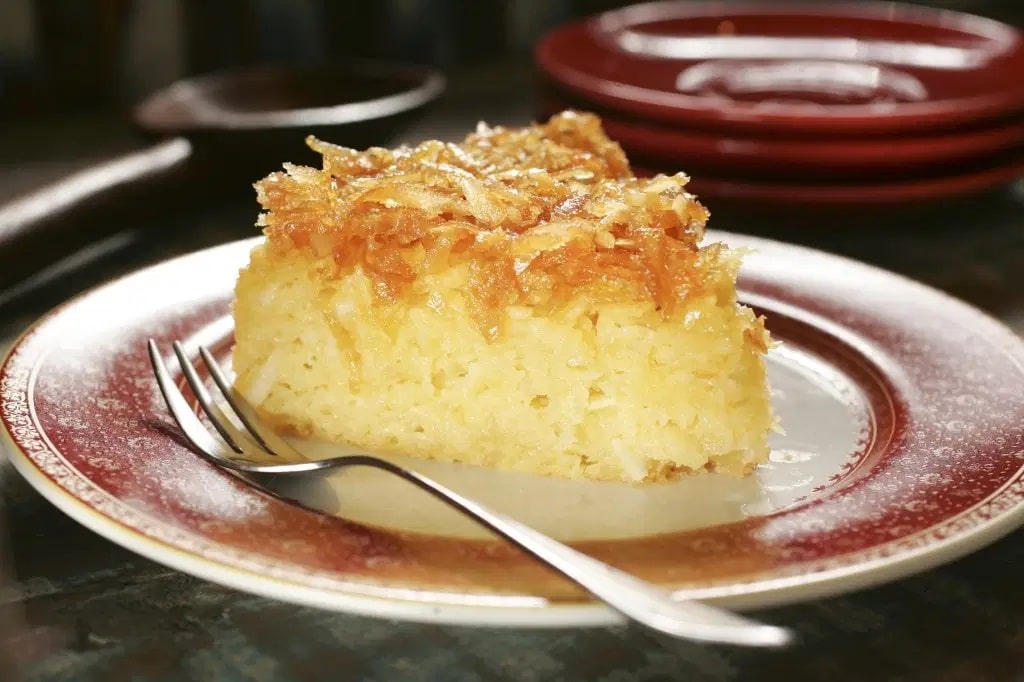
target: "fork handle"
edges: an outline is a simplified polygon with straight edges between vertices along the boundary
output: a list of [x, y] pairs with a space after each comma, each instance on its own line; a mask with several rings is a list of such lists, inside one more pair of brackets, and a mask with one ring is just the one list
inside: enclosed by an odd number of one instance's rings
[[396, 474], [464, 513], [565, 576], [624, 615], [655, 630], [676, 637], [702, 641], [753, 646], [783, 646], [791, 641], [791, 633], [786, 629], [757, 622], [719, 608], [699, 602], [674, 600], [669, 592], [571, 548], [515, 520], [468, 499], [426, 476], [374, 457], [352, 456], [351, 464], [364, 464]]

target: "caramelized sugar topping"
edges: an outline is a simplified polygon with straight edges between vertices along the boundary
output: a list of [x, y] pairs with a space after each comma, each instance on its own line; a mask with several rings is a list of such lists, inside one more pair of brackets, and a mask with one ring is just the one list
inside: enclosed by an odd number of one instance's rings
[[458, 144], [428, 141], [412, 147], [358, 151], [310, 138], [306, 142], [323, 157], [323, 169], [290, 165], [256, 183], [259, 203], [265, 210], [259, 221], [273, 249], [310, 249], [318, 256], [333, 256], [336, 277], [360, 265], [373, 280], [379, 295], [388, 300], [402, 295], [420, 274], [458, 262], [470, 262], [469, 290], [484, 331], [493, 338], [501, 307], [512, 303], [555, 305], [585, 288], [589, 295], [614, 299], [647, 297], [667, 315], [683, 299], [698, 290], [721, 257], [718, 247], [697, 248], [709, 213], [684, 189], [689, 179], [683, 174], [636, 179], [621, 148], [605, 136], [597, 116], [566, 111], [541, 124], [520, 128], [480, 127]]

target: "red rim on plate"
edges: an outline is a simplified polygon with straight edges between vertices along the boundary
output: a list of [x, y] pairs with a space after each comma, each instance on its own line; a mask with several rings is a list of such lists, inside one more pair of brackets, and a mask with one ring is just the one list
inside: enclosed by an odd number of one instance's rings
[[659, 2], [632, 6], [570, 23], [546, 35], [535, 48], [535, 61], [544, 74], [564, 88], [588, 100], [642, 117], [684, 124], [767, 131], [842, 134], [895, 133], [954, 127], [970, 122], [1011, 114], [1024, 109], [1024, 44], [1017, 29], [995, 21], [966, 14], [888, 2], [828, 3], [715, 1], [701, 0], [689, 2]]
[[[773, 456], [772, 467], [808, 471], [821, 464], [815, 485], [744, 518], [676, 531], [572, 542], [585, 551], [693, 598], [715, 599], [739, 608], [805, 599], [886, 581], [963, 555], [1019, 526], [1024, 516], [1024, 345], [1011, 331], [969, 306], [898, 276], [820, 252], [749, 237], [712, 232], [710, 238], [753, 249], [742, 274], [743, 298], [765, 313], [781, 346], [772, 364], [798, 386], [805, 380], [821, 388], [816, 399], [839, 407], [830, 426], [817, 416], [815, 400], [790, 406], [791, 449]], [[176, 438], [151, 375], [144, 342], [152, 335], [165, 347], [175, 337], [210, 344], [223, 356], [230, 346], [229, 306], [233, 282], [256, 240], [245, 240], [165, 262], [80, 296], [45, 317], [17, 342], [0, 370], [0, 414], [15, 466], [48, 500], [88, 527], [144, 556], [207, 579], [274, 598], [351, 612], [428, 621], [531, 625], [593, 625], [617, 622], [615, 615], [501, 542], [374, 526], [311, 511], [203, 462]], [[835, 445], [832, 428], [857, 435], [835, 460], [822, 457]], [[596, 488], [588, 494], [599, 503], [604, 497]]]
[[[694, 174], [689, 188], [713, 208], [716, 199], [733, 202], [830, 208], [871, 206], [878, 207], [904, 206], [966, 197], [1007, 186], [1024, 175], [1024, 158], [1018, 158], [995, 166], [978, 168], [953, 175], [869, 183], [812, 183], [795, 181], [787, 183], [715, 177], [706, 173]], [[632, 166], [637, 176], [649, 176], [664, 173], [686, 172], [685, 168], [653, 168], [642, 163]]]
[[[909, 176], [914, 173], [933, 174], [936, 168], [945, 169], [968, 162], [977, 161], [1024, 147], [1024, 120], [1015, 120], [980, 129], [923, 136], [904, 136], [893, 138], [839, 138], [815, 140], [771, 138], [752, 135], [715, 134], [703, 131], [619, 118], [612, 113], [600, 113], [603, 127], [608, 136], [622, 145], [628, 156], [638, 155], [644, 158], [687, 167], [693, 165], [713, 173], [735, 173], [747, 177], [758, 175], [823, 178], [859, 178]], [[546, 97], [539, 103], [539, 118], [544, 119], [574, 106], [551, 97]]]

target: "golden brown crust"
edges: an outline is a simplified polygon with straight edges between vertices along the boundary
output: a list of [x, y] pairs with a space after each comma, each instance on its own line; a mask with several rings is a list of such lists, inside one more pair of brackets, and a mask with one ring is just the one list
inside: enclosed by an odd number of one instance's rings
[[684, 174], [643, 179], [635, 178], [620, 147], [606, 137], [596, 116], [566, 111], [541, 124], [518, 128], [480, 128], [459, 144], [430, 141], [411, 147], [357, 151], [310, 138], [307, 143], [324, 158], [322, 170], [289, 165], [255, 184], [263, 210], [260, 220], [272, 249], [310, 249], [316, 256], [333, 256], [336, 276], [360, 265], [373, 280], [382, 299], [398, 297], [421, 273], [456, 262], [470, 263], [469, 292], [485, 334], [495, 336], [499, 309], [510, 303], [555, 304], [584, 289], [599, 297], [652, 300], [665, 314], [701, 287], [722, 258], [720, 248], [697, 248], [709, 214], [685, 189], [688, 179]]

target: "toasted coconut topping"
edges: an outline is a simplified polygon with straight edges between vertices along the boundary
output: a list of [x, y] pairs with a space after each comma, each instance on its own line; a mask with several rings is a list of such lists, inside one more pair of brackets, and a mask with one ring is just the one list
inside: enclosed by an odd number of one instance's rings
[[427, 141], [412, 147], [358, 151], [308, 137], [307, 144], [324, 158], [321, 169], [289, 164], [255, 184], [264, 211], [259, 221], [273, 249], [310, 249], [315, 256], [333, 258], [335, 277], [361, 266], [384, 301], [402, 296], [421, 274], [458, 263], [470, 264], [469, 295], [477, 308], [483, 330], [493, 337], [499, 312], [508, 304], [555, 305], [582, 290], [601, 298], [648, 298], [667, 315], [685, 298], [699, 291], [725, 256], [724, 246], [699, 247], [709, 212], [685, 189], [689, 179], [684, 173], [645, 179], [635, 177], [621, 148], [604, 134], [597, 116], [567, 111], [543, 123], [520, 128], [489, 127], [482, 124], [460, 144]]

